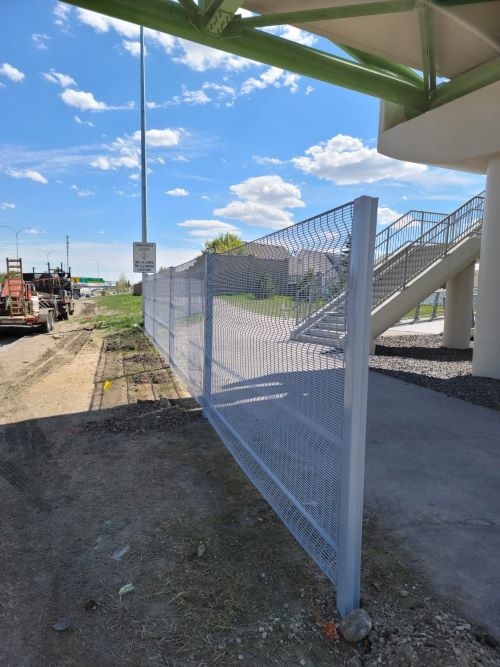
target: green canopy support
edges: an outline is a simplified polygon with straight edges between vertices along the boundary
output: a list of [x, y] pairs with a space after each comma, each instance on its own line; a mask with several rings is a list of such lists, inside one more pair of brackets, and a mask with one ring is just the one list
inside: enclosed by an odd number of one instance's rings
[[435, 54], [433, 41], [432, 22], [431, 10], [425, 0], [420, 0], [417, 8], [419, 19], [420, 36], [421, 44], [424, 84], [427, 98], [430, 100], [436, 88], [436, 75]]
[[170, 34], [269, 65], [277, 67], [386, 100], [394, 102], [418, 113], [424, 109], [425, 100], [423, 85], [402, 79], [392, 74], [309, 47], [285, 39], [260, 30], [244, 29], [238, 37], [222, 37], [198, 30], [191, 24], [191, 17], [182, 6], [170, 0], [142, 0], [140, 5], [134, 0], [65, 0], [71, 4]]
[[[389, 0], [244, 18], [236, 15], [242, 0], [198, 0], [198, 5], [192, 0], [143, 0], [139, 3], [135, 0], [64, 0], [68, 3], [130, 22], [148, 27], [239, 56], [369, 95], [405, 107], [407, 117], [412, 117], [465, 95], [487, 85], [500, 80], [500, 56], [495, 58], [456, 77], [452, 80], [436, 85], [436, 68], [431, 21], [432, 6], [449, 7], [491, 2], [490, 0]], [[413, 69], [352, 47], [340, 45], [355, 61], [349, 60], [324, 51], [300, 44], [259, 29], [265, 26], [378, 14], [411, 11], [419, 11], [423, 66], [423, 78]]]
[[410, 68], [388, 60], [383, 58], [343, 44], [335, 44], [340, 48], [359, 62], [386, 72], [389, 72], [403, 79], [411, 82], [419, 86], [423, 86], [423, 78], [417, 72]]
[[212, 1], [202, 18], [202, 24], [204, 29], [213, 34], [221, 34], [227, 27], [233, 19], [235, 13], [239, 8], [241, 4], [241, 0], [212, 0]]
[[440, 106], [477, 90], [487, 85], [500, 81], [500, 56], [497, 57], [456, 77], [451, 80], [438, 85], [431, 101], [431, 109]]

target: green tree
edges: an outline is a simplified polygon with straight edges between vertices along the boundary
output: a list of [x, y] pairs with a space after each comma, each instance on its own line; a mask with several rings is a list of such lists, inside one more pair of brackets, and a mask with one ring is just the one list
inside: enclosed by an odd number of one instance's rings
[[228, 232], [224, 234], [222, 234], [210, 241], [205, 242], [204, 248], [202, 252], [203, 255], [214, 253], [221, 253], [238, 248], [244, 245], [243, 240], [236, 234]]
[[117, 281], [116, 282], [116, 291], [119, 292], [125, 292], [128, 290], [129, 282], [125, 274], [121, 273]]
[[266, 299], [270, 298], [274, 295], [275, 291], [275, 287], [271, 275], [268, 273], [264, 273], [260, 275], [257, 285], [256, 296], [257, 299]]

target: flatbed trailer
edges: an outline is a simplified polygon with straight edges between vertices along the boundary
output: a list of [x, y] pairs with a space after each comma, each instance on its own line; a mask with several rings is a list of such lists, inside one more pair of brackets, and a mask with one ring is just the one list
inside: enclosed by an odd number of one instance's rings
[[22, 259], [7, 259], [7, 271], [5, 280], [0, 286], [0, 326], [11, 327], [37, 328], [43, 332], [48, 333], [52, 330], [59, 310], [59, 305], [56, 298], [51, 295], [47, 298], [43, 295], [39, 295], [36, 291], [33, 284], [24, 279], [22, 269]]

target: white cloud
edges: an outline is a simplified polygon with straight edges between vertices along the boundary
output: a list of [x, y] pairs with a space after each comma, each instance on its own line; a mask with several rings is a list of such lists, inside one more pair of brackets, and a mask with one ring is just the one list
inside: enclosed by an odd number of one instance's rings
[[92, 191], [87, 189], [81, 189], [76, 185], [72, 184], [74, 185], [69, 186], [69, 189], [75, 192], [77, 196], [81, 197], [85, 197], [94, 196], [95, 192]]
[[[80, 22], [89, 26], [99, 33], [106, 33], [113, 30], [126, 39], [122, 42], [122, 46], [134, 56], [138, 55], [139, 49], [139, 44], [138, 40], [140, 32], [139, 26], [122, 20], [107, 16], [88, 10], [79, 8], [77, 11], [77, 17]], [[144, 32], [145, 36], [145, 40], [150, 40], [163, 49], [166, 53], [170, 53], [174, 47], [177, 39], [172, 36], [153, 29], [146, 28]]]
[[66, 26], [69, 19], [69, 16], [71, 11], [71, 7], [61, 2], [57, 2], [53, 10], [54, 19], [54, 23], [59, 26]]
[[36, 229], [36, 228], [29, 227], [24, 230], [24, 232], [27, 234], [36, 236], [41, 234], [45, 234], [46, 232], [43, 230]]
[[0, 68], [0, 73], [8, 78], [14, 82], [22, 82], [25, 78], [25, 74], [15, 67], [5, 62]]
[[273, 175], [250, 178], [239, 184], [234, 185], [229, 189], [240, 199], [231, 202], [223, 208], [214, 209], [215, 215], [242, 221], [249, 225], [261, 227], [282, 228], [294, 223], [292, 213], [286, 209], [304, 207], [304, 203], [301, 198], [301, 192], [298, 187], [285, 181], [281, 177]]
[[384, 226], [390, 224], [402, 216], [402, 214], [388, 207], [384, 206], [380, 206], [378, 209], [377, 223]]
[[165, 192], [165, 194], [175, 197], [184, 197], [189, 195], [189, 191], [183, 188], [178, 187], [173, 189], [172, 189]]
[[50, 40], [51, 38], [47, 34], [43, 33], [35, 33], [33, 34], [32, 35], [32, 39], [35, 43], [35, 47], [39, 50], [47, 50], [48, 48], [46, 42]]
[[255, 156], [256, 155], [252, 156], [252, 158], [257, 164], [262, 165], [280, 165], [284, 164], [284, 161], [280, 159], [276, 158], [269, 157]]
[[202, 195], [201, 198], [202, 200], [209, 201], [210, 199], [210, 197], [206, 195]]
[[91, 127], [95, 127], [94, 123], [91, 123], [93, 122], [86, 120], [82, 120], [77, 114], [76, 116], [75, 114], [74, 119], [77, 124], [84, 125]]
[[247, 95], [257, 89], [261, 90], [271, 86], [277, 88], [287, 88], [293, 93], [298, 92], [298, 84], [299, 76], [276, 67], [268, 67], [258, 78], [252, 77], [245, 80], [241, 86], [240, 91], [240, 95]]
[[39, 171], [28, 169], [19, 170], [15, 169], [8, 169], [7, 174], [12, 177], [18, 179], [27, 179], [32, 180], [39, 183], [46, 184], [49, 182]]
[[134, 108], [134, 103], [130, 102], [124, 105], [116, 106], [111, 106], [104, 102], [96, 100], [92, 92], [79, 91], [69, 88], [61, 93], [60, 97], [66, 105], [85, 111], [101, 112], [104, 111], [130, 109]]
[[411, 181], [427, 171], [428, 167], [408, 162], [399, 161], [380, 154], [376, 150], [363, 143], [361, 139], [351, 136], [338, 134], [330, 139], [308, 148], [303, 156], [292, 158], [292, 162], [296, 168], [307, 174], [313, 175], [321, 179], [332, 181], [339, 185], [346, 185], [364, 183], [372, 183], [387, 179], [403, 181]]
[[91, 162], [91, 166], [105, 171], [114, 170], [120, 167], [131, 168], [135, 168], [139, 166], [139, 157], [123, 155], [124, 156], [113, 157], [99, 156]]
[[314, 90], [313, 86], [309, 85], [306, 87], [305, 94], [306, 96], [310, 95]]
[[233, 193], [242, 199], [284, 208], [304, 207], [304, 203], [302, 202], [300, 189], [296, 186], [283, 180], [280, 176], [273, 175], [250, 178], [239, 184], [231, 186], [230, 189]]
[[[175, 129], [167, 128], [162, 129], [152, 129], [146, 131], [146, 143], [153, 147], [169, 147], [178, 145], [180, 141], [180, 131]], [[140, 131], [136, 131], [133, 136], [136, 141], [140, 141]]]
[[[130, 169], [138, 168], [140, 165], [140, 131], [136, 131], [132, 136], [126, 135], [123, 137], [119, 137], [109, 145], [103, 145], [107, 153], [95, 157], [91, 162], [91, 166], [106, 171], [111, 170], [115, 170], [122, 167]], [[165, 128], [161, 129], [151, 129], [146, 132], [146, 142], [152, 148], [168, 148], [176, 146], [180, 143], [182, 132], [180, 129]], [[156, 161], [163, 160], [159, 156]]]
[[66, 88], [71, 85], [76, 85], [76, 81], [70, 76], [62, 73], [56, 72], [53, 68], [48, 72], [42, 74], [43, 78], [48, 81], [59, 85], [64, 88]]
[[183, 90], [183, 99], [185, 103], [193, 105], [203, 105], [209, 103], [211, 100], [203, 90], [189, 90], [185, 89], [187, 90]]
[[202, 72], [211, 69], [223, 69], [229, 71], [240, 71], [254, 65], [253, 61], [203, 45], [181, 39], [177, 39], [176, 44], [181, 53], [173, 58], [174, 62], [182, 64], [195, 71]]
[[189, 229], [188, 234], [194, 237], [200, 237], [206, 240], [217, 237], [221, 234], [230, 233], [239, 233], [239, 229], [231, 224], [216, 220], [202, 220], [192, 219], [177, 224], [180, 227]]
[[16, 204], [7, 202], [0, 202], [0, 208], [4, 210], [10, 209], [14, 209], [16, 208]]
[[138, 37], [140, 30], [139, 26], [116, 18], [111, 17], [85, 9], [78, 8], [77, 11], [78, 20], [94, 29], [97, 32], [106, 33], [113, 29], [121, 35], [128, 38], [134, 38]]
[[290, 25], [286, 25], [275, 28], [270, 28], [268, 31], [278, 35], [278, 36], [291, 41], [295, 43], [307, 46], [311, 46], [316, 43], [317, 39], [314, 35], [310, 33]]
[[123, 40], [122, 45], [129, 53], [135, 57], [139, 57], [140, 53], [140, 42], [138, 41]]

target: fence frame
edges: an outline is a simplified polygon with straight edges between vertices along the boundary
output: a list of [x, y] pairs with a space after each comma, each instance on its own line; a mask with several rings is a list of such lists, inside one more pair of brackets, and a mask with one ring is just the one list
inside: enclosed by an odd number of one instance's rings
[[[360, 591], [362, 527], [364, 484], [365, 450], [369, 352], [371, 337], [371, 318], [374, 254], [378, 204], [378, 198], [363, 196], [353, 200], [353, 210], [346, 318], [347, 328], [346, 345], [344, 351], [344, 377], [342, 415], [342, 429], [340, 463], [340, 504], [338, 516], [338, 541], [335, 552], [337, 572], [336, 580], [337, 606], [342, 617], [360, 605]], [[217, 430], [215, 419], [225, 420], [225, 416], [212, 409], [212, 376], [214, 321], [214, 255], [208, 254], [204, 257], [203, 328], [202, 395], [200, 399], [204, 414]], [[187, 381], [176, 362], [175, 323], [175, 292], [174, 283], [175, 269], [171, 267], [168, 271], [169, 278], [168, 325], [168, 358], [171, 368], [177, 371]], [[153, 332], [146, 332], [156, 344], [156, 304], [154, 304]], [[156, 275], [148, 277], [152, 282], [152, 296], [155, 301], [157, 280]], [[237, 432], [233, 434], [244, 444]], [[231, 424], [226, 426], [233, 431]]]
[[375, 238], [377, 221], [378, 199], [364, 196], [354, 200], [354, 214], [352, 228], [352, 245], [349, 272], [349, 293], [347, 305], [347, 341], [345, 353], [343, 440], [342, 446], [341, 483], [339, 529], [339, 541], [337, 555], [337, 607], [342, 617], [360, 605], [360, 584], [366, 429], [369, 351], [371, 340], [371, 313]]

